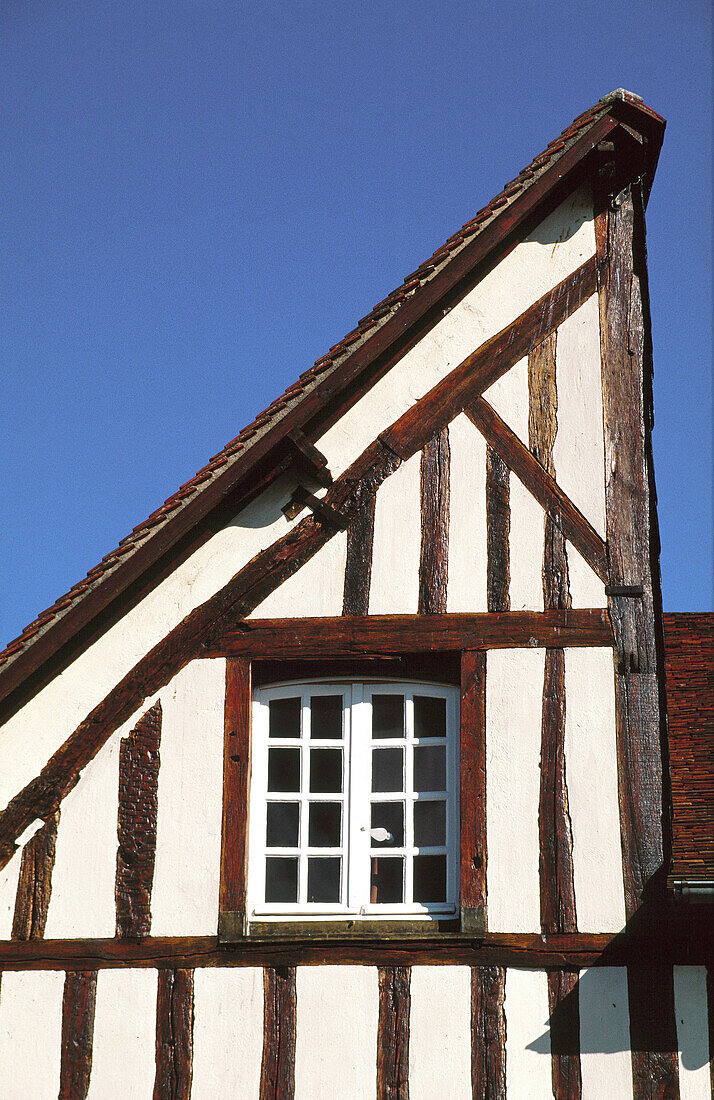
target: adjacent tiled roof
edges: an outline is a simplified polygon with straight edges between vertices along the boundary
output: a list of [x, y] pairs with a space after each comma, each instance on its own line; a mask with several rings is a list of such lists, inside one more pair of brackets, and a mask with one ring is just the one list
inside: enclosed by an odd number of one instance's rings
[[664, 614], [669, 745], [673, 808], [673, 878], [714, 878], [714, 614], [681, 614]]
[[[367, 345], [411, 302], [424, 293], [424, 288], [447, 273], [456, 258], [498, 222], [518, 224], [516, 205], [536, 184], [548, 178], [548, 188], [554, 187], [566, 172], [558, 173], [558, 166], [576, 146], [582, 146], [582, 157], [593, 147], [583, 140], [606, 115], [633, 120], [650, 133], [647, 157], [647, 183], [652, 181], [665, 121], [632, 93], [619, 88], [579, 116], [494, 198], [403, 281], [402, 285], [381, 301], [345, 337], [318, 360], [172, 496], [126, 537], [83, 578], [23, 630], [0, 654], [0, 698], [8, 694], [18, 676], [9, 671], [41, 638], [45, 640], [39, 650], [56, 651], [71, 635], [74, 625], [58, 629], [60, 623], [112, 577], [112, 598], [122, 590], [121, 571], [128, 559], [153, 541], [171, 545], [176, 518], [186, 511], [192, 518], [197, 510], [191, 506], [211, 487], [226, 494], [236, 486], [230, 479], [233, 467], [243, 478], [257, 444], [276, 429], [309, 398], [316, 398], [329, 378], [332, 395], [340, 377], [357, 351], [369, 351]], [[57, 643], [46, 637], [57, 630]], [[35, 669], [22, 669], [22, 678]]]

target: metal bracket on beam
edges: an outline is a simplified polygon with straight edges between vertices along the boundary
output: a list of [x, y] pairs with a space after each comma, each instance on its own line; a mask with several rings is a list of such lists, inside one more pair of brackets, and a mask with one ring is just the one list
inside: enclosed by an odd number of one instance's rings
[[605, 588], [605, 594], [611, 597], [642, 598], [644, 594], [644, 589], [642, 585], [607, 585]]
[[287, 519], [294, 519], [305, 507], [309, 508], [320, 521], [339, 530], [344, 530], [348, 525], [348, 518], [331, 505], [315, 496], [302, 486], [298, 486], [293, 493], [289, 501], [282, 510]]

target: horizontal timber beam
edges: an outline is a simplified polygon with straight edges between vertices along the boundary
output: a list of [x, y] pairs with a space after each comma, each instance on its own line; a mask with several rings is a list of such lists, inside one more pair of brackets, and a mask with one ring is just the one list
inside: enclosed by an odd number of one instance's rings
[[216, 937], [149, 937], [138, 942], [118, 939], [73, 939], [0, 942], [0, 970], [93, 970], [132, 967], [158, 969], [251, 966], [279, 966], [332, 964], [385, 965], [449, 964], [532, 968], [545, 967], [575, 970], [596, 965], [650, 965], [654, 952], [661, 963], [695, 965], [711, 959], [707, 922], [679, 926], [675, 924], [646, 936], [627, 933], [584, 933], [543, 935], [539, 933], [486, 933], [473, 938], [459, 933], [441, 933], [384, 940], [374, 936], [361, 938], [350, 933], [342, 937], [266, 939], [247, 938], [239, 944], [221, 948]]
[[292, 658], [303, 659], [476, 649], [613, 646], [612, 630], [605, 608], [524, 612], [422, 615], [381, 615], [352, 617], [244, 620], [239, 630], [227, 633], [207, 645], [201, 656], [246, 656], [256, 659]]

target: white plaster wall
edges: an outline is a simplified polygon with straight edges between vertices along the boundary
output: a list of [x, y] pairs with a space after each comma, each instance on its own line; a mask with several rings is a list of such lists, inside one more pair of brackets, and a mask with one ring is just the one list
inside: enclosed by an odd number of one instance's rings
[[0, 808], [39, 773], [49, 758], [88, 714], [141, 658], [191, 611], [220, 589], [255, 555], [283, 535], [293, 526], [280, 512], [296, 483], [282, 478], [217, 533], [139, 603], [5, 724], [0, 735]]
[[573, 842], [574, 879], [578, 928], [582, 932], [615, 932], [625, 926], [625, 910], [618, 798], [613, 661], [612, 650], [605, 648], [567, 648], [565, 652], [565, 681], [566, 715], [565, 746], [566, 777]]
[[22, 854], [22, 848], [18, 850], [7, 865], [0, 872], [0, 940], [10, 938], [12, 927]]
[[711, 1085], [709, 1065], [708, 1008], [706, 981], [706, 967], [700, 966], [695, 967], [675, 966], [673, 970], [676, 1025], [679, 1053], [680, 1100], [711, 1100]]
[[369, 1100], [375, 1095], [376, 1081], [377, 1033], [379, 1001], [377, 968], [368, 966], [322, 966], [318, 967], [299, 967], [296, 972], [297, 1000], [295, 1069], [295, 1100], [333, 1100], [337, 1095], [355, 1100]]
[[526, 356], [517, 362], [510, 370], [484, 391], [483, 397], [518, 437], [527, 449], [529, 442], [529, 397], [528, 374], [528, 357]]
[[504, 1006], [506, 1021], [506, 1092], [510, 1100], [552, 1100], [552, 1078], [549, 1033], [549, 1013], [546, 973], [541, 970], [526, 970], [508, 969], [506, 976], [506, 985]]
[[489, 338], [509, 325], [536, 300], [559, 283], [595, 253], [594, 223], [589, 189], [584, 187], [575, 192], [548, 217], [463, 299], [316, 443], [328, 459], [333, 475], [341, 473], [373, 439]]
[[449, 1100], [471, 1100], [471, 970], [468, 966], [414, 966], [411, 973], [411, 1002], [409, 1056], [409, 1084], [410, 1100], [432, 1100], [437, 1096]]
[[573, 608], [580, 608], [607, 607], [607, 601], [604, 584], [571, 543], [567, 541], [566, 550], [568, 565], [570, 590]]
[[106, 1100], [110, 1097], [119, 1097], [123, 1100], [145, 1100], [153, 1094], [156, 1067], [155, 1054], [157, 975], [155, 969], [107, 969], [98, 971], [96, 998], [92, 1063], [88, 1100]]
[[627, 969], [602, 967], [581, 971], [577, 985], [579, 997], [582, 1092], [582, 1100], [603, 1100], [610, 1097], [625, 1100], [633, 1095], [627, 979]]
[[540, 930], [539, 851], [538, 809], [539, 803], [542, 695], [545, 650], [489, 650], [486, 667], [486, 765], [488, 862], [487, 867], [488, 923], [490, 931], [530, 932]]
[[486, 480], [486, 446], [482, 436], [465, 415], [461, 414], [448, 426], [451, 455], [450, 479], [449, 561], [448, 565], [447, 612], [487, 612], [487, 583]]
[[62, 1018], [62, 1002], [65, 976], [63, 972], [26, 971], [2, 973], [0, 992], [0, 1094], [4, 1100], [49, 1100], [58, 1094], [60, 1073]]
[[343, 531], [337, 533], [307, 562], [261, 603], [249, 617], [254, 618], [309, 617], [322, 616], [338, 616], [342, 614], [347, 544], [347, 532]]
[[598, 298], [594, 294], [559, 327], [556, 346], [556, 373], [558, 396], [558, 429], [554, 447], [554, 462], [558, 484], [601, 536], [605, 538], [604, 448]]
[[234, 1100], [254, 1100], [259, 1094], [263, 1031], [263, 968], [245, 967], [196, 969], [194, 977], [194, 1056], [191, 1100], [213, 1100], [217, 1097], [230, 1097]]
[[115, 888], [117, 845], [119, 741], [136, 723], [138, 715], [113, 735], [84, 770], [78, 783], [62, 802], [56, 845], [56, 853], [45, 938], [114, 937], [116, 923]]
[[373, 555], [369, 607], [369, 614], [389, 614], [393, 613], [414, 614], [418, 611], [419, 564], [421, 536], [420, 497], [420, 453], [418, 452], [396, 470], [378, 489], [376, 498]]
[[545, 512], [512, 472], [510, 478], [510, 512], [511, 520], [509, 545], [510, 553], [510, 585], [509, 590], [511, 611], [531, 610], [543, 611], [543, 599], [542, 572], [545, 520]]
[[213, 935], [217, 928], [220, 859], [225, 681], [225, 659], [196, 660], [186, 666], [161, 693], [163, 716], [158, 787], [157, 842], [152, 904], [152, 935]]

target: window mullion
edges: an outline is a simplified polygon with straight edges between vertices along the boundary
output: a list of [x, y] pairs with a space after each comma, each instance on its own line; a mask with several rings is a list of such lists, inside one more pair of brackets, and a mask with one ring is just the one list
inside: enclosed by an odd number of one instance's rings
[[351, 909], [359, 909], [369, 901], [369, 822], [371, 765], [370, 746], [370, 709], [365, 697], [363, 684], [355, 682], [352, 686], [350, 713], [350, 789], [349, 802], [346, 810], [349, 820], [349, 846], [348, 869], [349, 882], [348, 903]]

